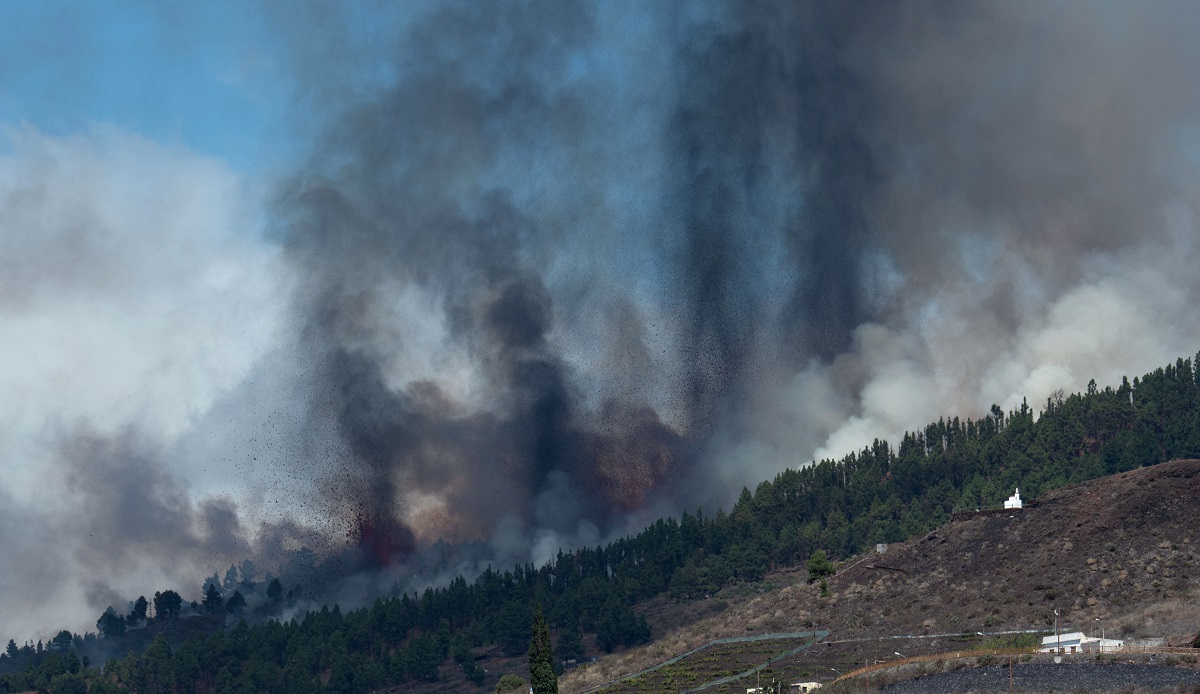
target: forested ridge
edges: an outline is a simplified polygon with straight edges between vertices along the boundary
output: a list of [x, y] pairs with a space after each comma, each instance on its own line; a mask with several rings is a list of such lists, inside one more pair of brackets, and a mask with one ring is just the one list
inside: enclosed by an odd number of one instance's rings
[[944, 419], [904, 436], [896, 448], [883, 440], [843, 458], [783, 472], [741, 495], [730, 511], [661, 519], [640, 533], [603, 546], [562, 553], [546, 566], [523, 565], [504, 571], [488, 570], [471, 582], [459, 576], [446, 587], [377, 600], [371, 608], [343, 612], [335, 605], [284, 621], [277, 617], [291, 599], [278, 581], [207, 582], [202, 602], [185, 605], [174, 590], [157, 593], [153, 603], [141, 598], [126, 615], [110, 609], [97, 621], [97, 633], [78, 635], [63, 631], [48, 644], [9, 641], [0, 663], [0, 692], [36, 689], [64, 692], [146, 691], [151, 692], [366, 691], [386, 684], [438, 679], [440, 666], [451, 661], [475, 684], [492, 684], [500, 672], [482, 672], [472, 650], [493, 643], [512, 656], [526, 652], [535, 610], [540, 606], [557, 634], [554, 654], [559, 660], [579, 656], [592, 640], [602, 651], [648, 641], [651, 629], [631, 607], [665, 591], [679, 600], [705, 595], [736, 582], [758, 580], [769, 569], [797, 565], [820, 549], [841, 560], [874, 543], [900, 541], [944, 523], [955, 509], [999, 504], [1017, 486], [1028, 500], [1055, 487], [1177, 458], [1200, 457], [1200, 354], [1113, 388], [1090, 384], [1084, 393], [1050, 397], [1037, 417], [1027, 404], [1007, 413], [995, 406], [983, 419]]

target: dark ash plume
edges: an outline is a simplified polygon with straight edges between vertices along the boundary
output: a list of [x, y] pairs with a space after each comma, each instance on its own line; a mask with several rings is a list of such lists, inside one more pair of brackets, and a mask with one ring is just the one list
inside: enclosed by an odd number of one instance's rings
[[[334, 417], [351, 454], [331, 477], [359, 479], [351, 487], [385, 553], [403, 557], [436, 538], [483, 540], [508, 516], [568, 539], [583, 526], [614, 530], [641, 509], [676, 509], [699, 500], [723, 500], [723, 477], [752, 481], [749, 475], [712, 468], [734, 439], [749, 442], [763, 417], [845, 418], [856, 413], [797, 412], [777, 382], [808, 371], [845, 402], [882, 387], [899, 372], [863, 350], [884, 347], [908, 369], [935, 345], [911, 332], [913, 318], [931, 307], [928, 288], [958, 285], [970, 268], [942, 238], [945, 223], [968, 221], [960, 240], [988, 243], [990, 229], [1039, 196], [1017, 185], [1016, 176], [1046, 176], [1031, 161], [1012, 167], [1035, 148], [1062, 149], [1037, 121], [985, 110], [1001, 148], [963, 142], [937, 124], [968, 122], [988, 97], [975, 77], [1006, 66], [1005, 40], [1045, 40], [1026, 23], [1039, 13], [1030, 8], [998, 13], [984, 6], [685, 3], [649, 10], [638, 20], [669, 29], [656, 47], [617, 59], [610, 44], [630, 20], [588, 3], [510, 3], [483, 22], [472, 8], [448, 2], [414, 20], [397, 43], [393, 84], [369, 91], [332, 124], [310, 163], [281, 199], [283, 242], [308, 279], [306, 332], [327, 366], [311, 383], [330, 394], [319, 417]], [[644, 153], [660, 195], [635, 216], [617, 208], [641, 162], [604, 155], [606, 150]], [[1148, 200], [1114, 209], [1095, 233], [1072, 227], [1074, 250], [1114, 248], [1131, 238], [1111, 226], [1122, 215], [1144, 216]], [[456, 373], [410, 374], [412, 330], [429, 331], [437, 332], [434, 349], [453, 353]], [[916, 36], [936, 53], [952, 46], [970, 56], [964, 75], [945, 75], [901, 54]], [[1003, 277], [977, 292], [995, 326], [1023, 318]], [[611, 79], [659, 79], [637, 98], [640, 118], [605, 108]], [[1043, 182], [1048, 191], [1076, 185], [1087, 162], [1069, 148], [1057, 153], [1069, 170]], [[1018, 71], [1021, 87], [998, 95], [1017, 112], [1045, 87]], [[430, 323], [419, 329], [389, 317], [395, 303], [417, 302]], [[971, 47], [982, 21], [1013, 33]], [[1026, 244], [1033, 221], [1026, 219], [1000, 237]], [[1056, 233], [1034, 242], [1029, 259], [1067, 239]], [[809, 452], [835, 431], [819, 424], [803, 443]], [[1030, 213], [1039, 221], [1060, 217], [1047, 200]], [[942, 100], [943, 114], [926, 113], [928, 99]], [[581, 316], [598, 316], [610, 325], [586, 326]], [[948, 163], [953, 181], [927, 166]], [[1055, 207], [1077, 209], [1069, 195]], [[627, 275], [623, 262], [647, 268]]]
[[[612, 161], [578, 171], [623, 116], [600, 113], [602, 81], [566, 73], [571, 62], [592, 60], [618, 19], [583, 4], [511, 4], [484, 26], [469, 9], [450, 4], [420, 19], [405, 37], [421, 50], [398, 62], [396, 85], [369, 96], [336, 120], [307, 170], [282, 198], [284, 243], [309, 278], [306, 333], [326, 366], [312, 384], [330, 394], [323, 417], [334, 417], [356, 464], [332, 476], [370, 508], [357, 510], [387, 553], [409, 554], [416, 538], [485, 538], [505, 514], [567, 537], [583, 523], [604, 528], [649, 505], [672, 508], [708, 494], [693, 465], [718, 421], [743, 406], [756, 388], [763, 361], [801, 364], [811, 357], [830, 359], [848, 346], [853, 328], [869, 316], [860, 295], [860, 252], [869, 235], [861, 201], [875, 183], [872, 161], [855, 122], [836, 115], [870, 101], [862, 86], [841, 66], [839, 34], [854, 33], [853, 17], [801, 9], [733, 14], [721, 22], [693, 21], [684, 5], [655, 19], [679, 25], [662, 57], [677, 64], [679, 102], [654, 105], [658, 123], [626, 134], [631, 141], [662, 149], [670, 195], [638, 228], [605, 228], [603, 202], [632, 162]], [[474, 386], [468, 403], [456, 398], [434, 379], [413, 379], [393, 366], [405, 352], [404, 325], [383, 336], [379, 317], [410, 295], [419, 295], [444, 330], [441, 345], [462, 355]], [[550, 270], [588, 229], [644, 251], [660, 270], [645, 292], [629, 292], [606, 279], [621, 255], [589, 258], [576, 276], [564, 277]], [[614, 330], [599, 332], [604, 352], [635, 355], [631, 361], [581, 365], [566, 349], [576, 318], [598, 302], [625, 307]], [[668, 366], [649, 358], [648, 338], [666, 343]], [[643, 322], [656, 311], [669, 317], [649, 336]], [[418, 497], [437, 507], [414, 515]]]
[[[359, 5], [280, 3], [267, 22], [282, 34], [303, 113], [317, 113], [324, 125], [304, 165], [280, 185], [268, 210], [270, 242], [248, 246], [235, 234], [197, 242], [194, 229], [238, 228], [241, 221], [204, 217], [161, 240], [157, 229], [173, 229], [174, 212], [216, 209], [229, 183], [209, 172], [152, 195], [168, 217], [142, 224], [145, 172], [115, 201], [75, 196], [78, 181], [119, 180], [120, 168], [85, 147], [84, 165], [64, 165], [63, 146], [39, 144], [16, 165], [0, 150], [0, 174], [30, 182], [0, 196], [0, 316], [35, 335], [45, 322], [71, 330], [45, 333], [49, 344], [108, 344], [110, 316], [138, 340], [95, 359], [91, 350], [63, 351], [59, 357], [77, 364], [137, 365], [93, 400], [90, 387], [9, 408], [22, 453], [43, 451], [64, 472], [62, 524], [45, 517], [30, 536], [53, 537], [60, 527], [96, 528], [99, 539], [69, 551], [92, 600], [108, 601], [162, 555], [180, 557], [179, 570], [210, 564], [198, 576], [251, 554], [257, 564], [303, 578], [309, 592], [363, 600], [396, 584], [411, 588], [489, 564], [547, 560], [561, 546], [597, 543], [696, 504], [729, 504], [740, 489], [816, 457], [836, 456], [943, 416], [983, 413], [1102, 383], [1195, 351], [1200, 281], [1197, 4], [647, 2], [632, 9], [600, 1]], [[211, 337], [277, 321], [280, 335], [230, 342], [210, 360]], [[233, 258], [255, 257], [205, 314], [203, 298]], [[0, 519], [18, 518], [43, 499], [0, 489]], [[244, 486], [226, 497], [207, 479], [195, 486], [188, 476], [210, 465]], [[144, 141], [124, 145], [136, 162], [170, 159]], [[1, 374], [35, 394], [17, 370], [39, 358], [19, 357]], [[2, 538], [27, 558], [34, 545], [9, 533]]]

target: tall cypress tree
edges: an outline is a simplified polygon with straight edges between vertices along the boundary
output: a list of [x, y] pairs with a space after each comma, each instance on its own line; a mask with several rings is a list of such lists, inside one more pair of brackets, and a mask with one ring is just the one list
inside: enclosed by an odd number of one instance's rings
[[558, 694], [557, 678], [554, 672], [553, 663], [553, 654], [550, 633], [544, 618], [542, 609], [539, 604], [536, 609], [532, 626], [532, 636], [528, 652], [531, 684], [534, 694]]

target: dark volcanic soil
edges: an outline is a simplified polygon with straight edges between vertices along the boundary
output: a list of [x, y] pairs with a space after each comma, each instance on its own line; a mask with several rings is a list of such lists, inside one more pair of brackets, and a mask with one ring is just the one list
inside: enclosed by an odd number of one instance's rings
[[[851, 599], [882, 626], [920, 627], [938, 631], [990, 631], [1000, 629], [1052, 627], [1056, 607], [1064, 630], [1093, 630], [1105, 625], [1109, 633], [1128, 635], [1139, 633], [1177, 639], [1195, 634], [1197, 613], [1186, 614], [1184, 623], [1162, 623], [1162, 619], [1134, 614], [1141, 608], [1189, 597], [1200, 574], [1200, 540], [1194, 521], [1200, 513], [1200, 461], [1176, 461], [1060, 489], [1042, 496], [1034, 507], [1007, 515], [981, 517], [949, 524], [915, 542], [906, 543], [842, 573], [837, 584], [843, 599]], [[882, 601], [894, 609], [891, 615], [866, 603]], [[901, 568], [905, 574], [869, 568], [880, 564]]]
[[[1114, 692], [1163, 690], [1188, 692], [1200, 687], [1200, 671], [1190, 669], [1138, 664], [1059, 664], [1024, 663], [1013, 666], [1012, 692]], [[1009, 692], [1009, 670], [1007, 666], [989, 666], [935, 674], [882, 687], [879, 691], [889, 694], [942, 694], [976, 692]]]
[[780, 663], [789, 675], [826, 681], [875, 660], [970, 649], [984, 641], [976, 632], [992, 635], [1011, 630], [1053, 630], [1055, 609], [1059, 609], [1061, 630], [1129, 637], [1165, 637], [1171, 645], [1189, 642], [1200, 629], [1200, 600], [1196, 599], [1200, 573], [1200, 460], [1170, 462], [1045, 493], [1032, 507], [1011, 513], [958, 520], [911, 542], [893, 545], [883, 554], [847, 559], [830, 582], [831, 595], [824, 598], [799, 570], [770, 573], [762, 583], [731, 588], [706, 601], [674, 603], [661, 599], [648, 612], [657, 639], [651, 645], [606, 658], [586, 671], [569, 673], [559, 691], [576, 692], [643, 668], [719, 637], [828, 628], [830, 646], [819, 646], [791, 663]]

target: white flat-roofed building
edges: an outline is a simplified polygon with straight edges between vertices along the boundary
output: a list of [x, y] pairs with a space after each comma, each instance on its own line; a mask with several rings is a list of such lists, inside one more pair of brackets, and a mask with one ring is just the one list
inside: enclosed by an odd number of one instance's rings
[[1122, 649], [1124, 645], [1123, 640], [1089, 637], [1082, 632], [1071, 632], [1043, 637], [1042, 646], [1038, 651], [1045, 653], [1059, 653], [1112, 652]]

